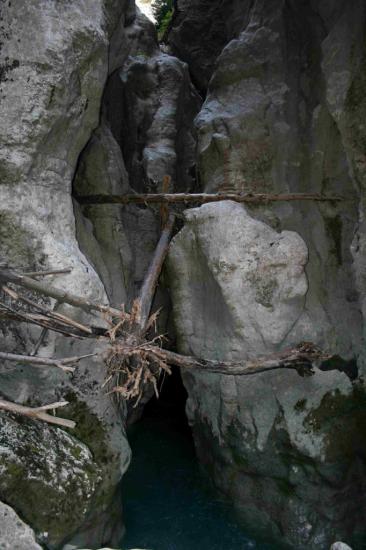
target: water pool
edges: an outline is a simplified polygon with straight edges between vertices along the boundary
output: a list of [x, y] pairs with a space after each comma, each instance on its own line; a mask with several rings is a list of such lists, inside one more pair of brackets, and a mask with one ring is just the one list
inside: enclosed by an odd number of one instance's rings
[[121, 547], [125, 550], [136, 548], [156, 550], [280, 550], [273, 545], [257, 542], [249, 537], [234, 519], [232, 510], [212, 490], [202, 474], [195, 457], [193, 442], [188, 428], [177, 422], [175, 417], [164, 416], [146, 417], [129, 430], [129, 439], [133, 454], [132, 463], [123, 481], [124, 518], [127, 531]]

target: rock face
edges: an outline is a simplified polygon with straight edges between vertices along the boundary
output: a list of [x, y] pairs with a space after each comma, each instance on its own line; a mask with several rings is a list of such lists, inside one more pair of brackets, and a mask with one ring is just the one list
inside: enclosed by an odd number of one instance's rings
[[[81, 194], [156, 189], [165, 173], [173, 178], [172, 188], [192, 188], [195, 184], [195, 134], [193, 119], [200, 107], [200, 101], [190, 82], [187, 65], [159, 51], [153, 26], [136, 8], [133, 0], [98, 0], [91, 5], [83, 0], [56, 4], [38, 0], [25, 8], [21, 1], [7, 2], [1, 0], [1, 54], [0, 87], [2, 122], [0, 133], [0, 262], [22, 272], [70, 267], [72, 274], [48, 278], [52, 284], [101, 303], [129, 304], [143, 278], [158, 237], [159, 225], [153, 211], [135, 207], [80, 208], [71, 191]], [[34, 529], [37, 536], [47, 548], [60, 548], [66, 543], [74, 547], [119, 545], [123, 530], [119, 483], [129, 463], [130, 451], [125, 435], [127, 408], [123, 403], [118, 408], [101, 389], [106, 369], [100, 359], [93, 358], [82, 363], [72, 378], [64, 373], [12, 364], [0, 364], [0, 391], [2, 397], [20, 403], [39, 405], [65, 399], [70, 403], [62, 415], [76, 420], [77, 426], [71, 436], [62, 430], [30, 425], [5, 415], [0, 435], [23, 433], [33, 445], [31, 452], [13, 437], [10, 462], [0, 486], [0, 497], [11, 504]], [[0, 345], [3, 350], [29, 354], [39, 339], [39, 329], [1, 322]], [[101, 344], [73, 341], [47, 333], [39, 350], [40, 356], [72, 356], [101, 350]], [[50, 445], [60, 452], [44, 463], [47, 472], [37, 466]], [[75, 318], [83, 320], [85, 315], [50, 302], [59, 311], [67, 311]], [[7, 445], [0, 448], [0, 463], [4, 462], [10, 451]], [[40, 492], [44, 494], [43, 504], [35, 508]], [[71, 476], [60, 481], [68, 469]], [[25, 471], [35, 472], [30, 480]]]
[[[305, 298], [308, 288], [305, 270], [308, 253], [304, 241], [295, 233], [287, 231], [278, 233], [265, 224], [252, 218], [242, 205], [227, 201], [186, 211], [185, 227], [175, 239], [169, 262], [171, 266], [171, 287], [174, 299], [173, 305], [180, 344], [187, 352], [218, 360], [224, 356], [235, 358], [243, 352], [250, 358], [267, 351], [275, 351], [279, 345], [293, 343], [303, 336], [312, 324], [311, 313], [304, 310]], [[209, 327], [205, 324], [204, 319], [210, 319]]]
[[[96, 301], [107, 303], [107, 296], [101, 279], [81, 251], [77, 242], [71, 193], [72, 181], [79, 156], [99, 122], [100, 104], [109, 69], [108, 51], [113, 44], [115, 57], [118, 43], [128, 41], [123, 34], [116, 40], [114, 31], [132, 24], [134, 9], [133, 3], [112, 1], [51, 3], [40, 0], [27, 5], [17, 0], [13, 2], [1, 2], [2, 21], [1, 28], [1, 90], [2, 122], [0, 134], [1, 154], [0, 194], [0, 252], [1, 262], [23, 272], [64, 267], [73, 268], [70, 275], [51, 278], [53, 284]], [[74, 378], [46, 369], [23, 369], [21, 365], [0, 365], [1, 396], [22, 403], [40, 405], [64, 398], [71, 403], [65, 413], [77, 422], [77, 428], [73, 433], [81, 442], [70, 442], [70, 436], [59, 429], [50, 432], [43, 445], [41, 427], [30, 438], [41, 457], [47, 454], [47, 445], [60, 441], [60, 458], [50, 457], [48, 476], [43, 485], [35, 473], [30, 481], [23, 472], [34, 471], [35, 451], [23, 453], [23, 445], [12, 443], [14, 459], [0, 485], [0, 497], [11, 503], [31, 525], [49, 548], [58, 548], [77, 533], [76, 539], [84, 545], [119, 541], [122, 533], [122, 522], [118, 484], [130, 460], [130, 451], [124, 432], [122, 415], [99, 389], [105, 375], [101, 360], [84, 361]], [[39, 337], [39, 330], [23, 326], [13, 327], [7, 322], [1, 322], [1, 349], [29, 354]], [[39, 354], [66, 356], [91, 351], [89, 342], [75, 343], [48, 333]], [[59, 478], [72, 464], [72, 452], [81, 452], [77, 473], [71, 469], [69, 484]], [[15, 420], [10, 422], [12, 434], [23, 432], [23, 424]], [[84, 503], [74, 508], [64, 503], [75, 498]], [[57, 522], [48, 519], [52, 509], [57, 511]], [[8, 433], [8, 425], [1, 424], [1, 437]], [[44, 493], [45, 501], [37, 507], [40, 491]], [[24, 492], [14, 492], [14, 483], [25, 488]], [[2, 448], [0, 453], [3, 461], [9, 450]], [[69, 440], [70, 451], [64, 447]]]
[[34, 533], [31, 528], [22, 521], [11, 507], [3, 503], [0, 503], [0, 546], [2, 550], [42, 550], [40, 546], [36, 542]]
[[[92, 503], [96, 488], [100, 482], [102, 472], [88, 447], [66, 432], [50, 427], [43, 423], [35, 423], [30, 421], [18, 422], [14, 419], [6, 417], [0, 417], [0, 489], [2, 497], [26, 515], [29, 522], [37, 528], [39, 538], [47, 543], [49, 539], [54, 544], [63, 540], [65, 531], [72, 533], [83, 523]], [[37, 494], [37, 506], [35, 506], [34, 498]], [[68, 515], [64, 512], [68, 509], [72, 510]], [[62, 524], [59, 518], [63, 518]]]
[[[254, 357], [306, 339], [339, 354], [343, 359], [304, 381], [293, 373], [276, 373], [245, 379], [185, 374], [184, 381], [189, 393], [187, 408], [199, 456], [219, 488], [231, 498], [245, 521], [263, 526], [295, 548], [325, 548], [337, 539], [349, 541], [352, 534], [363, 530], [365, 519], [361, 488], [365, 481], [363, 438], [356, 434], [363, 430], [364, 314], [364, 173], [363, 127], [365, 62], [365, 6], [363, 2], [281, 2], [197, 2], [178, 0], [170, 41], [174, 50], [188, 62], [193, 75], [202, 74], [201, 89], [209, 81], [206, 100], [196, 120], [198, 135], [198, 167], [202, 186], [208, 191], [265, 192], [316, 192], [342, 195], [346, 199], [338, 204], [286, 203], [244, 210], [232, 205], [204, 207], [187, 213], [186, 226], [175, 240], [169, 259], [170, 279], [180, 350], [214, 358]], [[296, 255], [288, 244], [279, 263], [272, 248], [285, 241], [289, 232], [294, 237]], [[352, 379], [357, 376], [356, 359], [359, 378], [352, 383], [345, 374], [330, 369], [346, 370]], [[207, 9], [226, 17], [205, 17]], [[188, 40], [188, 35], [205, 36], [201, 46], [198, 39]]]
[[[246, 524], [264, 529], [273, 536], [297, 548], [326, 548], [336, 536], [346, 538], [364, 529], [365, 513], [363, 503], [366, 471], [362, 458], [366, 449], [359, 431], [366, 420], [364, 405], [366, 397], [362, 385], [353, 385], [345, 373], [334, 370], [323, 372], [317, 370], [313, 376], [304, 379], [292, 371], [277, 371], [263, 375], [244, 377], [183, 373], [183, 379], [188, 391], [187, 414], [193, 429], [198, 456], [219, 489], [229, 496]], [[220, 359], [254, 358], [292, 345], [307, 339], [317, 343], [327, 338], [327, 328], [319, 323], [317, 303], [306, 303], [309, 283], [306, 276], [307, 247], [299, 235], [289, 231], [277, 232], [236, 203], [222, 202], [186, 211], [185, 227], [174, 239], [168, 263], [174, 313], [180, 351], [203, 358]]]

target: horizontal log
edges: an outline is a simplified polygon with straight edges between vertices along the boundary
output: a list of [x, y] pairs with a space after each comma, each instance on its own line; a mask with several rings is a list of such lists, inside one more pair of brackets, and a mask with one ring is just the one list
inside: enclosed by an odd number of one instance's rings
[[192, 369], [221, 374], [226, 375], [247, 375], [256, 374], [272, 370], [285, 368], [292, 369], [296, 369], [301, 375], [311, 374], [311, 369], [313, 364], [329, 359], [331, 356], [324, 353], [310, 343], [303, 343], [294, 348], [288, 349], [278, 353], [266, 356], [253, 360], [222, 361], [208, 360], [201, 359], [191, 356], [186, 356], [153, 346], [151, 348], [151, 352], [167, 363], [173, 365], [186, 369]]
[[164, 193], [158, 194], [139, 194], [111, 195], [103, 194], [97, 195], [79, 196], [75, 197], [80, 204], [87, 205], [120, 204], [124, 205], [133, 204], [174, 204], [178, 203], [189, 204], [201, 204], [229, 200], [241, 203], [253, 203], [258, 204], [270, 202], [289, 201], [341, 201], [345, 199], [335, 195], [326, 195], [314, 193], [289, 193], [285, 194], [257, 193], [247, 193], [243, 194], [225, 193], [211, 194], [201, 193], [197, 194], [179, 193], [174, 194]]

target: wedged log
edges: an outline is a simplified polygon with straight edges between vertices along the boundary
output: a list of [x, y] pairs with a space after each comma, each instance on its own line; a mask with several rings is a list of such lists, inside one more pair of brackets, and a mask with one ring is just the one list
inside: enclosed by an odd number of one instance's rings
[[0, 283], [12, 283], [14, 284], [56, 299], [60, 304], [65, 303], [75, 307], [80, 308], [89, 313], [97, 312], [105, 313], [114, 316], [119, 317], [121, 314], [120, 310], [107, 306], [95, 303], [82, 297], [73, 294], [50, 285], [40, 282], [25, 275], [21, 275], [6, 269], [0, 269]]
[[241, 203], [261, 203], [285, 201], [339, 201], [346, 200], [342, 197], [334, 195], [325, 195], [314, 193], [299, 193], [277, 194], [266, 193], [256, 194], [251, 193], [241, 194], [227, 193], [209, 194], [203, 193], [197, 194], [179, 193], [175, 194], [163, 193], [158, 194], [141, 194], [109, 195], [105, 194], [99, 195], [77, 196], [76, 199], [79, 203], [85, 205], [108, 204], [120, 204], [124, 205], [131, 204], [173, 204], [182, 203], [187, 205], [192, 204], [201, 204], [229, 200]]
[[186, 356], [160, 348], [154, 347], [153, 352], [162, 360], [171, 365], [174, 365], [186, 369], [193, 369], [226, 375], [239, 375], [239, 376], [256, 374], [272, 370], [285, 368], [292, 369], [296, 369], [302, 376], [312, 374], [312, 365], [331, 358], [331, 355], [325, 353], [312, 344], [304, 342], [294, 348], [290, 348], [278, 353], [266, 356], [253, 360], [222, 361], [208, 360], [201, 359], [191, 356]]
[[72, 429], [75, 428], [76, 424], [74, 421], [62, 418], [57, 417], [49, 414], [45, 411], [51, 410], [68, 405], [68, 402], [58, 402], [43, 406], [35, 408], [20, 405], [7, 401], [0, 399], [0, 409], [8, 412], [17, 414], [28, 417], [34, 420], [34, 419], [43, 421]]
[[175, 214], [170, 214], [167, 222], [162, 232], [159, 240], [139, 294], [134, 303], [135, 319], [140, 328], [144, 330], [147, 324], [153, 300], [163, 264], [169, 248], [169, 244], [172, 237], [175, 219]]

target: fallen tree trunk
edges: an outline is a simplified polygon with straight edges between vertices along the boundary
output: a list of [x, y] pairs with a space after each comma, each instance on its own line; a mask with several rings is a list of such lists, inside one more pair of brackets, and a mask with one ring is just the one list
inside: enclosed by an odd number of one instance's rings
[[295, 369], [302, 375], [311, 374], [313, 365], [318, 362], [324, 361], [332, 357], [326, 354], [311, 343], [303, 343], [293, 348], [286, 349], [281, 352], [251, 360], [222, 361], [201, 359], [191, 356], [186, 356], [167, 350], [155, 347], [150, 347], [150, 351], [168, 364], [177, 366], [186, 369], [193, 369], [226, 375], [239, 375], [239, 376], [256, 374], [273, 370], [286, 368], [291, 369]]
[[73, 429], [77, 425], [74, 421], [54, 416], [47, 413], [46, 411], [51, 410], [68, 405], [68, 402], [58, 402], [35, 408], [20, 405], [0, 399], [0, 409], [8, 412], [17, 414], [28, 417], [34, 420], [35, 419], [47, 422], [48, 423]]
[[201, 204], [229, 200], [241, 203], [253, 203], [258, 204], [270, 202], [295, 201], [340, 201], [345, 199], [335, 195], [324, 195], [316, 193], [290, 193], [284, 194], [262, 193], [258, 194], [250, 193], [241, 194], [229, 193], [208, 194], [204, 193], [197, 194], [181, 193], [172, 194], [166, 193], [159, 193], [157, 194], [137, 194], [115, 195], [100, 194], [100, 195], [77, 196], [76, 199], [79, 203], [84, 205], [107, 204], [120, 204], [124, 205], [131, 204], [175, 204], [180, 203], [188, 205], [191, 204]]
[[165, 259], [169, 248], [169, 244], [172, 237], [175, 219], [175, 214], [170, 214], [167, 222], [163, 230], [149, 267], [139, 294], [134, 303], [134, 309], [136, 312], [135, 320], [139, 327], [143, 330], [145, 329], [149, 319], [150, 312], [156, 289], [162, 268]]

